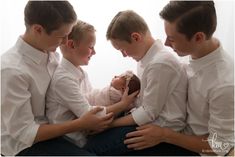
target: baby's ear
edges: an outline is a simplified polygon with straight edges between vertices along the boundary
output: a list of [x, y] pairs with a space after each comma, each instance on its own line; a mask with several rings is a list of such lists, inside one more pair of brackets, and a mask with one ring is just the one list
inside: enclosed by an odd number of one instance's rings
[[121, 88], [121, 89], [123, 93], [124, 93], [124, 92], [126, 88], [126, 87], [127, 86]]

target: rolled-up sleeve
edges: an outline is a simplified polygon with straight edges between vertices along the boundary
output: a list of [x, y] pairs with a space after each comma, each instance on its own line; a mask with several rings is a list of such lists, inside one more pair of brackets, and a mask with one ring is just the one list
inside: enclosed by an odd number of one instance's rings
[[146, 68], [142, 76], [142, 82], [140, 82], [146, 84], [142, 86], [144, 86], [143, 93], [141, 93], [143, 98], [142, 99], [141, 106], [132, 112], [132, 116], [136, 124], [141, 125], [154, 121], [159, 115], [159, 113], [163, 110], [164, 106], [165, 105], [172, 88], [174, 88], [173, 82], [178, 78], [177, 76], [177, 72], [173, 69], [167, 65], [163, 64], [156, 63]]
[[225, 86], [216, 88], [215, 90], [211, 92], [209, 106], [210, 117], [209, 122], [209, 136], [208, 138], [209, 144], [213, 151], [219, 155], [224, 155], [229, 152], [229, 151], [233, 146], [234, 148], [234, 86], [232, 85], [228, 85], [230, 86]]

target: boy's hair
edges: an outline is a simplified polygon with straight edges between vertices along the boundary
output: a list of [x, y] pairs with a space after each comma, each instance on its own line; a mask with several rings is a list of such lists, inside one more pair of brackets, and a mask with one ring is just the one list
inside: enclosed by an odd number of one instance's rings
[[77, 25], [74, 25], [71, 32], [68, 37], [68, 39], [72, 39], [74, 41], [79, 41], [83, 39], [86, 33], [90, 31], [94, 32], [96, 31], [94, 27], [95, 26], [93, 26], [90, 24], [80, 20], [78, 20], [76, 24]]
[[39, 24], [40, 25], [46, 30], [47, 34], [49, 34], [53, 31], [59, 28], [63, 24], [68, 24], [73, 22], [77, 20], [77, 16], [71, 4], [67, 1], [28, 1], [24, 11], [24, 17], [26, 29], [28, 29], [31, 25], [35, 24]]
[[134, 92], [138, 90], [140, 90], [141, 86], [141, 84], [139, 79], [134, 73], [130, 80], [128, 84], [129, 89], [128, 94], [128, 95], [133, 93]]
[[207, 39], [211, 38], [213, 34], [216, 29], [217, 22], [216, 17], [216, 13], [213, 1], [170, 1], [163, 9], [159, 14], [161, 18], [171, 23], [176, 22], [176, 27], [177, 31], [181, 33], [186, 35], [186, 37], [190, 40], [193, 36], [194, 34], [198, 32], [202, 32], [206, 34]]
[[149, 29], [144, 19], [132, 10], [125, 10], [127, 11], [122, 11], [117, 14], [113, 19], [109, 25], [107, 31], [106, 36], [107, 40], [113, 39], [117, 39], [121, 40], [126, 41], [129, 43], [131, 43], [131, 34], [134, 32], [143, 33], [141, 34], [146, 34], [147, 31], [149, 31]]

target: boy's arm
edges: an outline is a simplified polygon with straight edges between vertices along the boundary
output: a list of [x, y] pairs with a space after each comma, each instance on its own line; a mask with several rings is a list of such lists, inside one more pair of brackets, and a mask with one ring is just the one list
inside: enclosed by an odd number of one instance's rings
[[72, 132], [84, 130], [101, 131], [105, 129], [106, 129], [113, 119], [113, 115], [114, 114], [110, 113], [102, 117], [95, 115], [103, 109], [98, 107], [93, 109], [92, 109], [85, 114], [79, 118], [74, 120], [68, 121], [64, 123], [56, 124], [46, 124], [40, 125], [38, 130], [34, 141], [35, 143], [53, 138], [67, 134]]
[[136, 124], [131, 114], [130, 114], [128, 115], [127, 115], [123, 117], [115, 119], [110, 125], [111, 129], [112, 127], [127, 126]]
[[121, 101], [117, 103], [106, 107], [106, 112], [109, 113], [111, 112], [115, 114], [113, 115], [116, 115], [125, 110], [133, 103], [136, 98], [136, 97], [139, 92], [140, 91], [137, 91], [129, 95], [127, 94], [129, 89], [127, 88], [125, 91]]
[[199, 153], [215, 155], [213, 151], [210, 147], [207, 140], [207, 136], [202, 136], [184, 135], [186, 134], [176, 132], [168, 128], [162, 128], [156, 125], [152, 124], [148, 124], [140, 127], [137, 127], [137, 131], [131, 132], [126, 135], [127, 139], [123, 143], [127, 144], [128, 148], [132, 148], [136, 150], [139, 150], [151, 147], [156, 145], [162, 142], [164, 142], [176, 145], [195, 152]]

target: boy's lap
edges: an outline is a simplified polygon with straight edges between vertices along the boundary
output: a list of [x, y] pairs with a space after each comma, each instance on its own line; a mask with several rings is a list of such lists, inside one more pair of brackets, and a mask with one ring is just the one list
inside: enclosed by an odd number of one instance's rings
[[37, 143], [30, 147], [25, 149], [18, 154], [16, 155], [19, 156], [68, 156], [73, 155], [80, 156], [78, 155], [89, 156], [94, 155], [81, 148], [80, 148], [74, 144], [68, 141], [62, 137], [58, 137], [58, 138], [53, 139]]
[[94, 153], [98, 155], [119, 155], [127, 152], [132, 150], [127, 148], [127, 147], [124, 143], [125, 138], [127, 133], [131, 132], [136, 130], [136, 126], [127, 126], [125, 127], [119, 127], [110, 129], [103, 132], [99, 134], [90, 136], [88, 137], [88, 141], [84, 148], [90, 152]]

